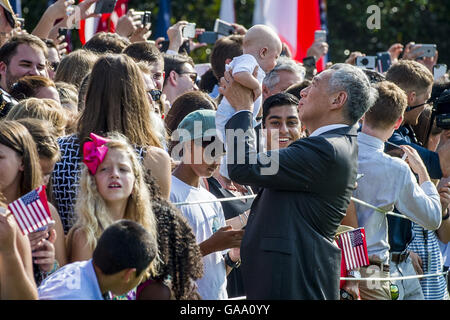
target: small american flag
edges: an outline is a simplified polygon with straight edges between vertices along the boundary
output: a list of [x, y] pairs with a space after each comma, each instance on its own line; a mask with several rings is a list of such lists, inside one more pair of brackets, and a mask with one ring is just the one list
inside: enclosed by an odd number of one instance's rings
[[47, 201], [45, 190], [45, 185], [44, 185], [28, 193], [8, 205], [8, 208], [15, 218], [22, 232], [25, 236], [30, 233], [34, 232], [38, 229], [43, 227], [52, 221], [51, 215]]
[[367, 248], [365, 232], [364, 228], [358, 228], [345, 232], [341, 233], [338, 237], [338, 245], [342, 252], [342, 256], [345, 262], [346, 269], [349, 270], [369, 265], [369, 262]]

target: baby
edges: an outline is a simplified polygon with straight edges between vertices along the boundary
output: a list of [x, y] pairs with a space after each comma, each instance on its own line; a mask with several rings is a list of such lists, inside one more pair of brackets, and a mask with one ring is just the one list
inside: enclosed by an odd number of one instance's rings
[[[255, 25], [247, 31], [243, 41], [243, 54], [234, 58], [226, 67], [226, 71], [232, 69], [233, 79], [253, 91], [254, 99], [255, 100], [253, 112], [253, 128], [257, 125], [256, 119], [261, 107], [261, 85], [266, 73], [270, 72], [275, 66], [278, 58], [282, 50], [282, 44], [277, 34], [270, 27], [263, 25]], [[216, 128], [218, 137], [225, 143], [225, 125], [235, 112], [235, 110], [224, 97], [218, 107], [216, 114]], [[228, 178], [226, 167], [223, 159], [220, 169], [221, 176]], [[256, 79], [253, 75], [255, 67], [259, 67]]]

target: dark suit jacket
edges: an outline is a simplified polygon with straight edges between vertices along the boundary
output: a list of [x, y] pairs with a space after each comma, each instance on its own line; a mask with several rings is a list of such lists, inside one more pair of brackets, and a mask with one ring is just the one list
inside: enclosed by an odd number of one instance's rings
[[[228, 169], [231, 179], [243, 185], [254, 184], [259, 185], [263, 188], [253, 203], [241, 248], [242, 269], [247, 299], [339, 299], [339, 283], [341, 254], [339, 248], [333, 244], [335, 233], [345, 213], [354, 189], [357, 173], [357, 126], [332, 130], [315, 137], [300, 139], [284, 149], [266, 153], [279, 168], [275, 175], [261, 174], [262, 170], [270, 166], [262, 154], [256, 155], [254, 137], [251, 133], [245, 138], [227, 138], [227, 153]], [[227, 123], [226, 129], [241, 129], [245, 131], [252, 127], [251, 112], [241, 112], [234, 115]], [[239, 152], [234, 153], [244, 142], [245, 148], [245, 162]]]

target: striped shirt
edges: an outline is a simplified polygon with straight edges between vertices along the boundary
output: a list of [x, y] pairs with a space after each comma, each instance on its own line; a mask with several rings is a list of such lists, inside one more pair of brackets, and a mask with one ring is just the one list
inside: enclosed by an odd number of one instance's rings
[[[442, 256], [438, 242], [438, 239], [435, 231], [426, 230], [414, 222], [412, 228], [414, 237], [412, 241], [408, 246], [408, 250], [413, 251], [418, 254], [422, 261], [423, 274], [430, 274], [442, 272], [443, 268], [443, 261]], [[420, 279], [420, 284], [421, 284], [425, 300], [439, 300], [448, 299], [447, 283], [444, 275], [439, 275], [441, 276], [428, 277]]]

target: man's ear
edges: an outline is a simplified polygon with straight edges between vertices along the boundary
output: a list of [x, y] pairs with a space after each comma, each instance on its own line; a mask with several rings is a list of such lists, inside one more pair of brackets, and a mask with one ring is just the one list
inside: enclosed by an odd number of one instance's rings
[[409, 106], [413, 106], [414, 101], [415, 103], [416, 96], [416, 92], [414, 91], [409, 91], [411, 92], [407, 92], [408, 107]]
[[173, 69], [172, 72], [171, 70], [168, 76], [168, 81], [172, 84], [170, 85], [175, 86], [177, 85], [178, 75]]
[[402, 117], [404, 116], [400, 116], [395, 123], [394, 129], [396, 130], [400, 127], [402, 123], [404, 118]]
[[2, 75], [6, 74], [7, 65], [6, 64], [4, 61], [0, 61], [0, 75]]
[[340, 91], [332, 95], [331, 102], [332, 108], [330, 109], [338, 109], [342, 107], [346, 102], [348, 97], [347, 93], [344, 91]]

